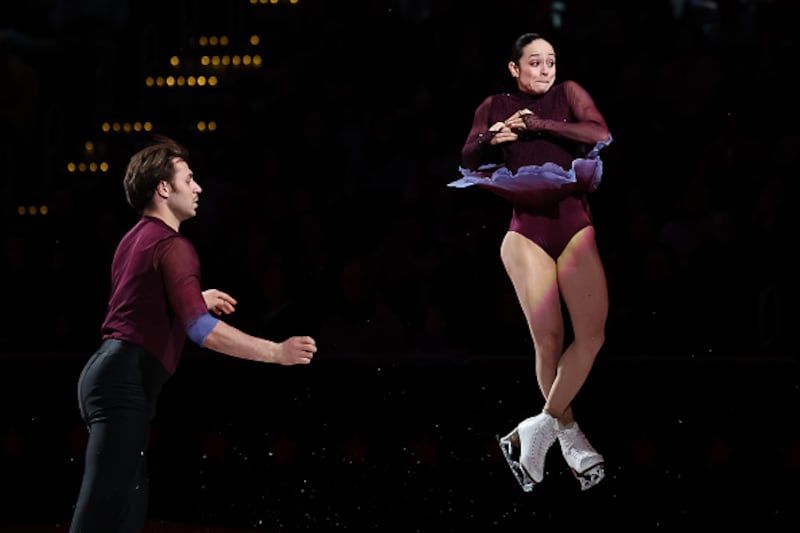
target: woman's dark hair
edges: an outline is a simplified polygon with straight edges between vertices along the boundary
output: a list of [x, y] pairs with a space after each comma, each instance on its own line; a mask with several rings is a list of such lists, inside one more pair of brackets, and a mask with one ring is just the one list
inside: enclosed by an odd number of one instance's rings
[[156, 136], [153, 143], [140, 150], [131, 157], [129, 161], [123, 183], [127, 201], [135, 209], [141, 214], [151, 201], [158, 185], [162, 181], [172, 182], [174, 174], [174, 159], [182, 159], [188, 163], [189, 154], [187, 149], [172, 139], [162, 136]]
[[535, 40], [540, 39], [544, 39], [546, 38], [537, 33], [524, 33], [517, 38], [511, 47], [510, 56], [510, 61], [517, 64], [522, 56], [523, 50], [526, 46]]

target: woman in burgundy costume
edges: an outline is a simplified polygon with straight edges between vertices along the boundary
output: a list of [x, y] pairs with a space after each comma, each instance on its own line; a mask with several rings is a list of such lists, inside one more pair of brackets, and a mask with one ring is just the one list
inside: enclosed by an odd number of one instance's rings
[[[478, 107], [462, 153], [462, 179], [449, 184], [454, 187], [478, 185], [506, 198], [513, 206], [509, 229], [502, 242], [500, 254], [530, 328], [535, 351], [535, 364], [538, 386], [545, 400], [542, 412], [520, 422], [511, 432], [498, 440], [511, 469], [526, 492], [543, 480], [546, 451], [558, 440], [563, 456], [585, 491], [604, 479], [604, 457], [594, 449], [575, 421], [571, 405], [586, 380], [604, 340], [608, 306], [607, 281], [596, 243], [587, 195], [599, 185], [603, 165], [597, 153], [612, 140], [605, 121], [588, 92], [572, 79], [555, 84], [556, 58], [552, 44], [537, 34], [527, 33], [515, 40], [508, 68], [517, 85], [517, 91], [489, 96]], [[572, 339], [567, 346], [562, 304], [566, 307], [571, 322]]]

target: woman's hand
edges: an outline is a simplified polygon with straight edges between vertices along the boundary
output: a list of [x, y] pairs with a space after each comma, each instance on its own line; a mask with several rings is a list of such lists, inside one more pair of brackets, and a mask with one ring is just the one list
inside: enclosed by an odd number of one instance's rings
[[229, 314], [235, 311], [235, 306], [238, 302], [228, 294], [222, 291], [215, 289], [210, 289], [202, 292], [203, 297], [209, 311], [217, 315]]
[[534, 115], [529, 109], [525, 108], [516, 112], [504, 121], [503, 124], [514, 132], [520, 133], [528, 128], [526, 119], [523, 117]]
[[536, 116], [529, 109], [525, 108], [516, 112], [505, 120], [501, 122], [497, 122], [490, 127], [489, 131], [494, 134], [493, 138], [490, 140], [490, 144], [494, 145], [518, 140], [519, 134], [529, 128], [526, 121], [530, 116]]

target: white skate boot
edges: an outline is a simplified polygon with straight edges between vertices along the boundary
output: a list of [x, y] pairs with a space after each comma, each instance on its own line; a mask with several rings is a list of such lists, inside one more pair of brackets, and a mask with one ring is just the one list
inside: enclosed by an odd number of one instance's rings
[[595, 450], [577, 424], [573, 422], [569, 427], [560, 426], [558, 433], [558, 438], [563, 456], [574, 475], [580, 482], [581, 490], [584, 491], [596, 485], [602, 481], [605, 475], [604, 470], [604, 457]]
[[501, 450], [512, 472], [522, 488], [526, 492], [530, 492], [534, 486], [543, 480], [546, 454], [557, 438], [558, 430], [557, 420], [548, 413], [544, 412], [536, 416], [525, 419], [507, 435], [498, 439]]

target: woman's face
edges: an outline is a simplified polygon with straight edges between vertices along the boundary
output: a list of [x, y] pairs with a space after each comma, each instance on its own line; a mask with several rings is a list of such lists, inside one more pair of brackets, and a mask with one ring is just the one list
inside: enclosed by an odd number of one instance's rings
[[536, 39], [524, 47], [522, 54], [517, 63], [509, 62], [509, 69], [512, 76], [516, 78], [518, 87], [522, 92], [537, 95], [546, 93], [552, 86], [555, 80], [556, 69], [555, 62], [555, 53], [551, 44], [543, 39]]

